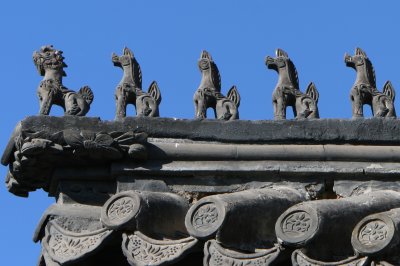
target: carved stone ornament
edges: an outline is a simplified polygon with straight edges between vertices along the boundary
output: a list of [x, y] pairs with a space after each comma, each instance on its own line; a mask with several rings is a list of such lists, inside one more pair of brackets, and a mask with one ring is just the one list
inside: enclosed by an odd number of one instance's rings
[[198, 241], [198, 240], [192, 237], [176, 240], [158, 240], [152, 239], [137, 231], [133, 234], [123, 233], [123, 238], [122, 249], [124, 254], [127, 258], [130, 265], [138, 266], [153, 265], [155, 266], [160, 265], [168, 265], [181, 259], [194, 248]]
[[123, 55], [119, 56], [114, 53], [112, 55], [112, 61], [115, 66], [123, 69], [123, 76], [116, 89], [115, 95], [116, 101], [116, 118], [121, 118], [126, 117], [126, 110], [127, 104], [133, 104], [135, 107], [137, 116], [159, 117], [159, 106], [161, 102], [161, 93], [155, 80], [150, 85], [147, 93], [142, 91], [142, 74], [140, 66], [133, 53], [129, 48], [125, 47], [123, 50]]
[[259, 251], [254, 253], [242, 253], [237, 251], [226, 249], [220, 245], [214, 240], [210, 240], [205, 243], [204, 250], [204, 262], [203, 260], [205, 266], [223, 266], [227, 265], [238, 266], [246, 265], [251, 266], [255, 266], [270, 265], [279, 255], [281, 251], [278, 247], [276, 247], [266, 250]]
[[335, 262], [327, 262], [315, 260], [311, 259], [304, 254], [304, 253], [299, 250], [295, 250], [292, 254], [292, 265], [299, 266], [322, 266], [320, 265], [329, 266], [368, 266], [373, 264], [369, 264], [369, 260], [368, 257], [362, 257], [356, 256], [347, 258], [347, 259]]
[[202, 78], [199, 86], [194, 95], [195, 113], [195, 118], [202, 119], [207, 117], [207, 108], [214, 108], [215, 118], [222, 120], [232, 120], [239, 119], [239, 113], [238, 108], [240, 104], [240, 96], [236, 86], [232, 86], [225, 97], [221, 92], [221, 80], [219, 71], [210, 54], [206, 51], [202, 51], [198, 64], [199, 69], [202, 75]]
[[65, 115], [69, 115], [84, 116], [89, 110], [94, 97], [92, 90], [87, 86], [82, 87], [78, 92], [70, 90], [63, 85], [62, 79], [66, 74], [64, 68], [68, 66], [64, 62], [63, 52], [59, 50], [54, 49], [52, 45], [51, 45], [41, 47], [40, 51], [35, 51], [33, 55], [33, 61], [40, 75], [44, 77], [39, 86], [37, 91], [40, 103], [40, 109], [39, 114], [44, 115], [48, 115], [53, 104], [61, 106], [64, 109]]
[[84, 258], [99, 248], [108, 238], [111, 234], [113, 230], [108, 230], [104, 228], [93, 231], [82, 232], [78, 233], [68, 231], [62, 228], [55, 222], [51, 221], [47, 223], [45, 236], [42, 240], [42, 246], [45, 251], [43, 255], [47, 265], [64, 265], [68, 263], [76, 262]]
[[126, 132], [109, 132], [111, 133], [73, 130], [65, 130], [54, 133], [50, 133], [46, 131], [30, 132], [24, 131], [17, 135], [14, 140], [15, 150], [13, 155], [14, 159], [10, 166], [10, 171], [6, 179], [6, 184], [10, 192], [20, 196], [28, 196], [28, 192], [34, 190], [39, 187], [45, 188], [49, 183], [47, 179], [51, 176], [52, 169], [57, 165], [62, 165], [69, 162], [73, 162], [77, 164], [82, 164], [104, 160], [116, 160], [126, 157], [142, 160], [147, 158], [147, 134], [130, 131]]
[[194, 236], [198, 238], [206, 238], [216, 233], [221, 226], [224, 221], [225, 215], [225, 210], [223, 206], [220, 202], [212, 200], [210, 201], [204, 200], [193, 206], [187, 213], [185, 221], [186, 227], [189, 233]]
[[390, 81], [387, 81], [384, 86], [382, 92], [377, 90], [375, 72], [372, 63], [364, 51], [360, 48], [356, 48], [354, 56], [351, 56], [346, 53], [344, 59], [346, 66], [355, 69], [357, 73], [356, 80], [350, 92], [350, 98], [352, 105], [352, 118], [358, 118], [363, 117], [363, 105], [367, 104], [371, 106], [373, 115], [375, 117], [396, 117], [395, 106], [394, 108], [395, 91]]
[[376, 214], [370, 215], [361, 220], [356, 226], [353, 231], [352, 238], [352, 245], [355, 250], [359, 253], [363, 255], [377, 255], [385, 250], [398, 245], [395, 237], [396, 233], [395, 225], [392, 220], [389, 216], [385, 215], [387, 213], [382, 213], [380, 214]]
[[265, 62], [269, 70], [270, 68], [278, 72], [279, 78], [278, 82], [272, 95], [272, 98], [274, 110], [274, 119], [286, 119], [286, 109], [289, 105], [292, 107], [295, 118], [319, 118], [318, 104], [319, 94], [315, 86], [311, 81], [307, 88], [306, 93], [301, 93], [299, 86], [299, 81], [297, 71], [293, 63], [286, 52], [281, 49], [277, 49], [275, 58], [267, 56]]
[[135, 217], [140, 209], [141, 203], [141, 199], [138, 194], [131, 191], [125, 191], [117, 194], [110, 198], [104, 205], [102, 209], [101, 216], [102, 223], [109, 228], [116, 229], [122, 227], [130, 227], [130, 224], [133, 229], [137, 226], [136, 225]]
[[319, 217], [313, 209], [303, 206], [302, 210], [298, 210], [294, 209], [293, 211], [287, 212], [278, 218], [275, 229], [278, 237], [279, 241], [284, 242], [289, 241], [302, 245], [311, 238], [317, 233], [319, 221]]

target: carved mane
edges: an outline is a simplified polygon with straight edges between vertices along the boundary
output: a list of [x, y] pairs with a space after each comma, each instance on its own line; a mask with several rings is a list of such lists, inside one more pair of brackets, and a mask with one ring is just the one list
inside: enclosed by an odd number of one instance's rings
[[210, 61], [211, 71], [211, 75], [212, 81], [218, 91], [222, 90], [221, 89], [221, 79], [219, 71], [217, 65], [213, 62], [215, 61]]
[[292, 81], [294, 86], [298, 89], [299, 89], [299, 82], [298, 73], [296, 68], [292, 61], [288, 58], [287, 60], [288, 68], [289, 69], [287, 69], [290, 80]]
[[365, 63], [365, 69], [368, 79], [373, 87], [376, 88], [376, 78], [374, 68], [372, 62], [367, 58], [369, 57], [365, 57], [364, 59]]

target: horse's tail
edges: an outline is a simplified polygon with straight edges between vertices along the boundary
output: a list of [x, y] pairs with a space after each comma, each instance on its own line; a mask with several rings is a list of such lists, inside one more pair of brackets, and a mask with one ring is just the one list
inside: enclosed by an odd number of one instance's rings
[[231, 101], [237, 106], [235, 107], [239, 107], [240, 103], [241, 100], [240, 95], [238, 91], [236, 85], [232, 86], [230, 90], [229, 90], [227, 94], [227, 98]]
[[383, 91], [381, 92], [387, 96], [394, 102], [395, 98], [395, 90], [391, 82], [390, 81], [386, 81], [385, 85], [384, 83]]
[[161, 99], [161, 94], [160, 90], [156, 81], [153, 81], [150, 85], [148, 90], [148, 94], [154, 99], [158, 106], [159, 105], [160, 105], [162, 98]]
[[306, 90], [306, 94], [310, 97], [316, 102], [314, 103], [318, 103], [319, 95], [319, 93], [314, 83], [312, 82], [310, 82]]
[[85, 86], [81, 88], [78, 92], [78, 94], [80, 94], [85, 101], [90, 105], [92, 102], [94, 98], [94, 94], [93, 93], [89, 86]]

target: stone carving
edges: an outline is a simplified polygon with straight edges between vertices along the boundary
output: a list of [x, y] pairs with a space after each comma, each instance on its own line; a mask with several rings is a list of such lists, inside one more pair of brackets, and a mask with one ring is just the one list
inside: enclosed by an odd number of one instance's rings
[[308, 213], [303, 211], [298, 211], [300, 212], [295, 212], [287, 216], [283, 221], [283, 230], [286, 234], [295, 235], [303, 234], [309, 230], [311, 225], [311, 217]]
[[215, 237], [217, 241], [225, 246], [248, 252], [252, 252], [256, 249], [264, 249], [273, 247], [276, 243], [276, 238], [274, 228], [276, 220], [282, 212], [292, 205], [305, 200], [305, 196], [294, 189], [283, 187], [277, 187], [273, 188], [251, 189], [237, 192], [208, 196], [203, 198], [191, 206], [186, 215], [185, 222], [186, 227], [190, 235], [200, 239], [210, 239]]
[[266, 250], [261, 250], [257, 252], [253, 253], [243, 253], [236, 251], [226, 249], [219, 244], [214, 240], [210, 240], [206, 242], [204, 249], [204, 266], [223, 266], [227, 265], [234, 266], [244, 266], [242, 265], [255, 266], [270, 265], [276, 260], [280, 253], [280, 249], [276, 247]]
[[68, 66], [64, 62], [63, 52], [55, 49], [50, 45], [41, 47], [39, 52], [35, 51], [33, 55], [33, 61], [40, 75], [44, 77], [38, 88], [38, 95], [40, 103], [40, 109], [39, 114], [44, 115], [48, 115], [53, 104], [61, 106], [64, 109], [65, 115], [69, 115], [84, 116], [89, 110], [94, 97], [93, 93], [88, 86], [84, 86], [77, 92], [70, 90], [63, 85], [62, 79], [66, 74], [64, 68]]
[[137, 191], [130, 190], [117, 193], [105, 202], [102, 208], [101, 215], [101, 221], [107, 228], [114, 229], [124, 229], [132, 231], [135, 230], [140, 231], [150, 237], [154, 235], [173, 236], [177, 234], [186, 233], [184, 227], [184, 218], [188, 208], [187, 202], [181, 197], [171, 193], [165, 192]]
[[119, 132], [115, 131], [110, 133], [72, 130], [68, 129], [52, 133], [45, 131], [39, 131], [35, 132], [25, 131], [19, 133], [14, 139], [15, 151], [13, 154], [14, 160], [11, 165], [9, 173], [6, 182], [9, 191], [21, 196], [28, 196], [28, 191], [33, 190], [37, 187], [45, 187], [48, 182], [47, 178], [51, 175], [53, 169], [57, 163], [62, 163], [58, 158], [63, 157], [63, 161], [67, 158], [79, 164], [83, 164], [86, 159], [93, 161], [104, 160], [116, 160], [124, 157], [128, 157], [139, 160], [143, 160], [147, 158], [147, 134], [142, 132]]
[[236, 86], [232, 86], [225, 97], [221, 92], [221, 80], [219, 71], [210, 54], [206, 51], [202, 51], [198, 64], [199, 69], [202, 75], [202, 78], [199, 86], [194, 95], [195, 113], [195, 118], [202, 119], [207, 118], [207, 108], [213, 108], [215, 114], [215, 118], [222, 120], [232, 120], [239, 119], [239, 115], [238, 108], [240, 104], [240, 96]]
[[315, 260], [311, 259], [304, 254], [304, 253], [299, 250], [295, 250], [292, 255], [292, 265], [299, 266], [322, 266], [320, 265], [329, 266], [366, 266], [375, 265], [368, 262], [370, 262], [368, 258], [369, 257], [365, 257], [353, 256], [343, 260], [335, 262], [327, 262]]
[[388, 235], [388, 228], [387, 226], [384, 222], [377, 220], [376, 221], [372, 221], [362, 227], [359, 234], [359, 239], [362, 244], [367, 245], [373, 245], [380, 242], [384, 242], [386, 239]]
[[127, 104], [133, 104], [135, 107], [137, 116], [159, 117], [159, 106], [161, 102], [161, 94], [157, 84], [154, 80], [150, 85], [147, 93], [142, 91], [142, 75], [139, 63], [137, 61], [133, 53], [129, 48], [125, 47], [123, 50], [123, 55], [117, 56], [114, 52], [112, 55], [112, 61], [114, 66], [122, 68], [124, 73], [122, 78], [116, 89], [115, 95], [116, 101], [116, 118], [121, 118], [126, 117], [126, 110]]
[[192, 221], [192, 223], [195, 229], [204, 231], [214, 226], [213, 225], [216, 221], [217, 223], [218, 216], [218, 212], [217, 208], [214, 203], [210, 203], [208, 204], [202, 205], [201, 207], [197, 209], [193, 216]]
[[389, 211], [374, 214], [367, 216], [360, 221], [355, 227], [352, 234], [351, 241], [353, 247], [359, 254], [382, 258], [387, 258], [382, 254], [396, 256], [399, 254], [399, 241], [398, 226], [400, 223], [400, 208], [396, 208]]
[[109, 236], [111, 235], [112, 231], [103, 228], [95, 231], [82, 233], [68, 232], [60, 227], [54, 222], [50, 221], [46, 227], [46, 234], [42, 241], [42, 245], [50, 259], [54, 262], [56, 262], [62, 265], [67, 263], [76, 262], [90, 254], [102, 245]]
[[351, 56], [346, 53], [344, 59], [346, 66], [355, 69], [357, 73], [356, 80], [350, 92], [350, 97], [352, 105], [352, 118], [358, 118], [363, 117], [363, 105], [367, 104], [371, 106], [373, 115], [375, 117], [396, 117], [395, 106], [394, 108], [395, 91], [390, 81], [387, 81], [384, 86], [382, 92], [379, 92], [376, 86], [376, 80], [374, 68], [370, 60], [364, 51], [360, 48], [356, 48], [354, 56]]
[[141, 208], [141, 200], [139, 194], [131, 191], [121, 192], [115, 195], [108, 200], [104, 205], [102, 211], [102, 219], [103, 224], [109, 228], [116, 229], [122, 227], [128, 227], [130, 226], [134, 229], [136, 226], [136, 222], [135, 218], [138, 214]]
[[160, 240], [152, 239], [137, 231], [132, 234], [124, 233], [123, 236], [122, 250], [131, 265], [139, 266], [152, 265], [167, 265], [176, 262], [181, 259], [194, 248], [198, 241], [194, 238], [190, 237], [177, 240]]
[[275, 228], [279, 243], [284, 246], [297, 247], [301, 247], [307, 256], [321, 260], [331, 261], [340, 258], [346, 258], [353, 254], [353, 242], [354, 235], [353, 230], [360, 220], [366, 216], [379, 211], [387, 211], [400, 205], [400, 193], [388, 190], [369, 192], [363, 195], [340, 199], [330, 199], [304, 202], [293, 206], [289, 208], [277, 219]]
[[305, 94], [300, 91], [297, 71], [293, 63], [286, 52], [281, 49], [277, 49], [275, 58], [267, 56], [265, 62], [269, 70], [272, 69], [279, 73], [279, 79], [274, 91], [273, 90], [272, 98], [274, 110], [274, 119], [286, 119], [286, 110], [287, 106], [292, 106], [295, 118], [319, 118], [318, 104], [319, 94], [313, 82], [311, 82], [308, 86]]

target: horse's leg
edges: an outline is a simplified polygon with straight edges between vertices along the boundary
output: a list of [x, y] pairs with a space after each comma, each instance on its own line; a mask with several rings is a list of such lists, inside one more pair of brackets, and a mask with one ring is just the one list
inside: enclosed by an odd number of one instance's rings
[[195, 95], [194, 95], [195, 113], [195, 118], [199, 119], [203, 119], [206, 118], [206, 112], [204, 96], [200, 91], [196, 91]]
[[386, 99], [385, 105], [388, 110], [388, 114], [387, 112], [386, 117], [390, 117], [394, 118], [396, 117], [395, 106], [394, 108], [393, 100], [391, 99]]
[[363, 107], [360, 93], [357, 87], [353, 87], [350, 93], [350, 98], [352, 105], [352, 117], [354, 118], [358, 118], [363, 117]]
[[273, 96], [274, 114], [274, 118], [275, 120], [286, 119], [286, 102], [284, 98], [284, 94], [283, 93], [279, 93], [279, 95], [277, 95], [274, 93], [275, 95]]
[[118, 87], [115, 94], [116, 104], [116, 119], [126, 117], [126, 109], [127, 105], [126, 96], [123, 91], [122, 87]]
[[39, 114], [42, 115], [48, 115], [50, 112], [51, 107], [53, 103], [53, 95], [50, 90], [46, 90], [41, 88], [39, 88], [38, 93], [40, 107]]

